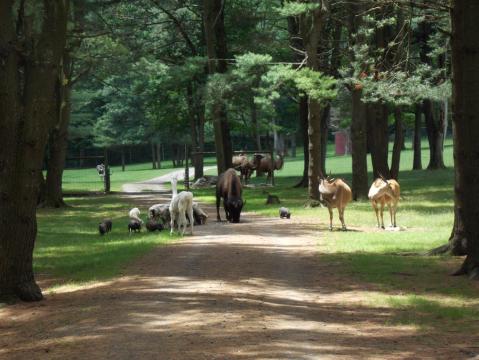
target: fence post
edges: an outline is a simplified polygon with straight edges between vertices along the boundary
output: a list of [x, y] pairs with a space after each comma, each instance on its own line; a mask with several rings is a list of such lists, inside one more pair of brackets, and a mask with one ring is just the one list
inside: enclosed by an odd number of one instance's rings
[[105, 165], [104, 172], [104, 191], [105, 193], [109, 193], [110, 191], [110, 171], [108, 157], [108, 150], [109, 149], [105, 148], [104, 155], [104, 167]]
[[189, 145], [185, 144], [185, 148], [184, 152], [185, 156], [185, 168], [184, 185], [186, 190], [189, 191], [189, 161], [188, 146]]

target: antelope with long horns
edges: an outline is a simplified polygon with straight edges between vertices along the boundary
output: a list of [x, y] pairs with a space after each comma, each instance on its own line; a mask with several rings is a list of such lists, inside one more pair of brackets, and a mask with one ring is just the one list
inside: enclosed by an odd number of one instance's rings
[[[383, 214], [384, 206], [387, 205], [389, 209], [392, 227], [396, 227], [396, 215], [397, 207], [400, 197], [400, 185], [395, 179], [386, 179], [380, 174], [379, 178], [375, 179], [371, 186], [367, 197], [370, 199], [376, 215], [377, 221], [377, 227], [385, 228], [384, 225]], [[380, 214], [381, 221], [378, 219]]]
[[352, 200], [352, 191], [346, 182], [341, 179], [335, 179], [333, 178], [320, 176], [318, 178], [319, 182], [320, 202], [329, 209], [330, 221], [329, 231], [333, 229], [332, 225], [333, 217], [333, 208], [337, 208], [342, 226], [342, 230], [347, 230], [344, 219], [344, 212], [347, 205]]

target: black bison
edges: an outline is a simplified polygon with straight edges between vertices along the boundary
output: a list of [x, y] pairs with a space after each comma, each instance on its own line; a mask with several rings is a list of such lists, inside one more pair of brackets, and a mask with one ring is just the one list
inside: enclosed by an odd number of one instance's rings
[[99, 225], [99, 231], [100, 235], [104, 235], [106, 233], [110, 232], [112, 228], [112, 220], [110, 219], [104, 219]]
[[221, 197], [223, 200], [223, 204], [227, 219], [229, 222], [236, 223], [240, 223], [240, 216], [244, 203], [242, 197], [242, 187], [240, 179], [233, 168], [230, 168], [220, 175], [216, 187], [216, 198], [217, 220], [221, 221], [219, 210]]

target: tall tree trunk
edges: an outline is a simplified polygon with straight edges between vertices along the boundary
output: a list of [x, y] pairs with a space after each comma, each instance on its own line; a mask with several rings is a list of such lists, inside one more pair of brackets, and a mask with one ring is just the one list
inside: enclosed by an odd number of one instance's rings
[[[208, 67], [210, 75], [217, 73], [225, 73], [227, 70], [227, 51], [226, 36], [224, 22], [224, 1], [220, 0], [203, 0], [205, 37], [208, 59]], [[219, 99], [213, 106], [212, 112], [215, 138], [218, 174], [232, 167], [232, 147], [230, 133], [225, 104]]]
[[[35, 12], [28, 13], [28, 21], [24, 21], [23, 2], [5, 1], [0, 2], [0, 69], [0, 83], [4, 91], [0, 91], [0, 142], [6, 151], [0, 151], [0, 229], [0, 299], [20, 298], [25, 301], [36, 301], [42, 299], [42, 293], [35, 281], [32, 264], [33, 252], [37, 231], [36, 210], [39, 191], [39, 174], [42, 170], [45, 150], [48, 134], [55, 124], [53, 120], [56, 109], [55, 96], [55, 86], [60, 72], [60, 61], [66, 40], [67, 6], [64, 1], [43, 1], [43, 6], [37, 6]], [[28, 53], [22, 54], [18, 51], [24, 43], [30, 44]], [[30, 27], [31, 22], [39, 26]]]
[[430, 153], [430, 160], [427, 169], [432, 170], [445, 168], [443, 157], [443, 151], [444, 135], [443, 131], [444, 127], [443, 124], [444, 118], [442, 110], [439, 116], [440, 118], [438, 122], [435, 118], [435, 104], [430, 100], [424, 100], [423, 105], [423, 109], [425, 117], [426, 128], [428, 137]]
[[56, 208], [61, 207], [66, 205], [63, 199], [62, 184], [62, 180], [66, 159], [68, 143], [68, 130], [70, 121], [71, 103], [71, 90], [72, 84], [71, 80], [72, 70], [72, 62], [70, 54], [65, 50], [63, 56], [61, 75], [58, 80], [56, 85], [57, 89], [56, 96], [57, 99], [56, 124], [55, 128], [50, 133], [48, 150], [49, 154], [49, 158], [47, 166], [47, 173], [45, 185], [45, 197], [43, 206]]
[[307, 187], [308, 185], [309, 154], [308, 145], [309, 141], [308, 136], [308, 100], [306, 96], [301, 96], [299, 100], [299, 111], [300, 123], [303, 145], [303, 154], [304, 158], [303, 167], [303, 175], [301, 179], [294, 187]]
[[294, 134], [290, 135], [290, 143], [291, 153], [291, 157], [296, 158], [296, 133], [292, 133]]
[[63, 92], [65, 93], [62, 102], [61, 100], [60, 122], [55, 129], [51, 132], [49, 142], [49, 153], [50, 155], [47, 168], [47, 173], [45, 185], [45, 197], [44, 206], [57, 208], [65, 205], [63, 198], [62, 185], [62, 178], [65, 165], [68, 143], [68, 130], [70, 119], [70, 96], [71, 90], [70, 86], [65, 86]]
[[260, 132], [258, 120], [257, 115], [257, 106], [255, 102], [254, 101], [254, 97], [252, 94], [250, 101], [251, 115], [252, 129], [254, 141], [256, 144], [256, 150], [261, 151], [262, 151], [261, 142]]
[[125, 170], [125, 147], [123, 146], [121, 146], [121, 167], [123, 173]]
[[321, 172], [326, 175], [326, 163], [327, 149], [327, 145], [329, 126], [331, 111], [331, 105], [329, 103], [323, 106], [321, 118]]
[[156, 153], [156, 167], [157, 169], [161, 169], [162, 154], [161, 153], [161, 143], [157, 143], [156, 145], [155, 143]]
[[402, 113], [400, 108], [396, 107], [394, 111], [395, 121], [395, 136], [393, 150], [391, 165], [390, 176], [394, 179], [398, 179], [400, 167], [400, 161], [402, 146], [404, 139], [404, 134], [402, 122]]
[[376, 103], [367, 105], [368, 115], [368, 143], [371, 153], [374, 177], [376, 178], [381, 175], [387, 178], [390, 178], [390, 173], [388, 163], [388, 147], [389, 143], [388, 126], [388, 111], [386, 106], [381, 104]]
[[[308, 143], [309, 157], [308, 180], [308, 190], [309, 198], [315, 200], [319, 200], [319, 177], [321, 172], [322, 160], [321, 138], [322, 120], [322, 108], [319, 100], [309, 97], [308, 100]], [[299, 15], [299, 31], [303, 40], [304, 47], [306, 51], [307, 57], [306, 63], [309, 68], [315, 71], [319, 71], [319, 63], [317, 55], [318, 51], [318, 44], [324, 23], [323, 12], [323, 8], [319, 8]]]
[[154, 141], [152, 139], [150, 143], [151, 147], [152, 163], [152, 169], [157, 169], [157, 158], [156, 145]]
[[422, 164], [421, 143], [421, 139], [422, 117], [422, 111], [419, 105], [416, 105], [415, 112], [415, 126], [414, 130], [413, 151], [413, 170], [422, 170]]
[[203, 102], [199, 107], [198, 116], [198, 151], [201, 153], [197, 157], [195, 164], [195, 178], [197, 179], [204, 176], [204, 157], [203, 153], [205, 149], [204, 150], [205, 138], [205, 106]]
[[454, 135], [454, 158], [456, 170], [455, 197], [456, 207], [464, 226], [464, 233], [467, 240], [467, 256], [461, 268], [456, 274], [468, 274], [470, 278], [479, 279], [479, 229], [477, 222], [479, 211], [479, 156], [477, 149], [477, 140], [479, 136], [479, 121], [476, 120], [479, 113], [479, 90], [477, 86], [479, 82], [479, 38], [477, 34], [479, 30], [479, 1], [454, 0], [452, 12], [452, 52], [453, 84], [453, 113]]
[[352, 152], [352, 185], [353, 199], [356, 201], [362, 198], [367, 198], [368, 190], [367, 153], [367, 129], [366, 106], [362, 101], [362, 92], [360, 89], [352, 90], [352, 117], [351, 130]]

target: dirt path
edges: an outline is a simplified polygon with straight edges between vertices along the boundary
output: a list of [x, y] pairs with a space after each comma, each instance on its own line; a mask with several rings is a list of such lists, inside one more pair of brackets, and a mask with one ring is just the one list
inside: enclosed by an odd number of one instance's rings
[[22, 304], [0, 309], [0, 358], [17, 359], [332, 359], [462, 359], [472, 358], [452, 344], [468, 343], [460, 334], [451, 334], [447, 340], [432, 333], [420, 336], [414, 328], [386, 325], [392, 314], [390, 309], [363, 304], [368, 287], [351, 281], [347, 275], [341, 275], [340, 264], [325, 263], [317, 251], [317, 242], [328, 233], [300, 220], [281, 220], [245, 214], [241, 224], [210, 223], [195, 229], [195, 237], [188, 236], [168, 246], [160, 247], [124, 270], [124, 276], [102, 284], [46, 296], [46, 301], [33, 304]]

